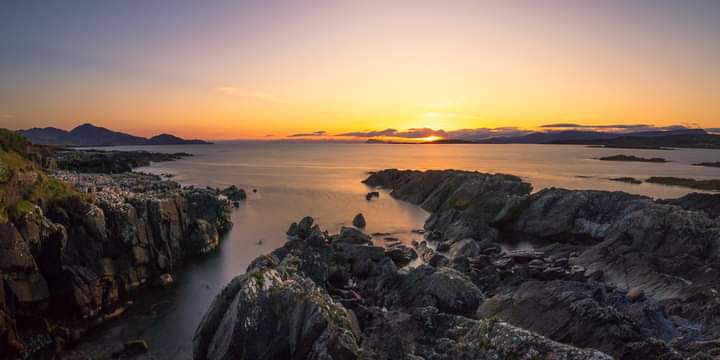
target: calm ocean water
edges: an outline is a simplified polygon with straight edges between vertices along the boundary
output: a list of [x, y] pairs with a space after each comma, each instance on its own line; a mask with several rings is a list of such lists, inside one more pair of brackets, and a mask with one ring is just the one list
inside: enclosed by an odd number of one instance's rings
[[[216, 293], [233, 277], [244, 272], [248, 263], [258, 255], [272, 251], [286, 242], [285, 233], [290, 223], [306, 215], [315, 217], [323, 229], [334, 231], [350, 223], [355, 213], [362, 212], [368, 221], [367, 232], [389, 232], [407, 242], [419, 237], [410, 231], [421, 227], [428, 214], [417, 207], [393, 200], [384, 192], [378, 201], [367, 202], [363, 196], [369, 189], [359, 182], [365, 178], [368, 171], [390, 168], [413, 169], [460, 169], [516, 175], [533, 184], [535, 191], [551, 186], [578, 189], [618, 190], [660, 198], [679, 197], [693, 190], [649, 184], [634, 185], [614, 182], [607, 179], [626, 176], [644, 179], [653, 176], [674, 176], [701, 179], [720, 178], [720, 168], [692, 167], [692, 163], [720, 161], [720, 151], [688, 149], [667, 151], [589, 148], [581, 146], [547, 145], [397, 145], [237, 142], [203, 146], [118, 147], [113, 149], [129, 150], [140, 149], [159, 152], [188, 152], [196, 155], [174, 162], [156, 164], [138, 171], [174, 174], [176, 181], [186, 185], [222, 187], [234, 184], [249, 190], [249, 197], [233, 215], [234, 227], [224, 240], [218, 254], [189, 265], [179, 273], [174, 287], [149, 294], [138, 300], [129, 310], [126, 316], [103, 326], [91, 340], [79, 347], [78, 352], [109, 349], [108, 344], [122, 343], [133, 338], [147, 339], [156, 358], [191, 359], [193, 332]], [[671, 163], [636, 163], [599, 161], [594, 158], [618, 154], [630, 154], [643, 157], [663, 157]]]

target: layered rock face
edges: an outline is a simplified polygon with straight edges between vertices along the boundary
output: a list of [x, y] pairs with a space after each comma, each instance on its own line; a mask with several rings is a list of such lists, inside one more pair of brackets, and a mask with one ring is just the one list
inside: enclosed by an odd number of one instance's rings
[[498, 232], [493, 225], [503, 222], [514, 214], [523, 204], [532, 189], [531, 185], [514, 176], [498, 174], [484, 174], [475, 172], [455, 171], [402, 171], [393, 169], [374, 173], [362, 182], [370, 186], [392, 189], [391, 195], [396, 198], [416, 204], [432, 213], [426, 224], [426, 229], [441, 234], [445, 239], [460, 240], [467, 238], [492, 241], [497, 240]]
[[194, 340], [194, 357], [199, 360], [228, 359], [499, 359], [523, 358], [574, 359], [611, 359], [603, 353], [564, 345], [494, 319], [477, 319], [474, 315], [486, 297], [483, 291], [475, 285], [469, 273], [460, 268], [426, 266], [399, 269], [388, 255], [388, 250], [357, 240], [361, 236], [348, 230], [336, 235], [329, 235], [312, 224], [312, 219], [306, 218], [290, 228], [290, 240], [282, 247], [253, 261], [246, 273], [235, 278], [216, 298], [197, 329]]
[[624, 359], [663, 358], [667, 359], [708, 358], [720, 355], [720, 322], [715, 315], [720, 301], [717, 295], [720, 276], [720, 228], [715, 207], [716, 195], [694, 194], [675, 200], [655, 201], [649, 198], [617, 192], [546, 189], [531, 195], [529, 185], [514, 177], [457, 171], [411, 171], [385, 170], [370, 175], [365, 184], [393, 190], [390, 195], [419, 205], [433, 213], [426, 223], [427, 242], [418, 243], [417, 250], [422, 259], [438, 267], [451, 267], [466, 274], [485, 296], [478, 313], [483, 318], [497, 318], [556, 340], [581, 347], [592, 347]]
[[[145, 284], [152, 285], [167, 284], [175, 268], [183, 259], [204, 254], [216, 248], [221, 234], [230, 227], [228, 202], [217, 197], [215, 191], [203, 189], [182, 189], [176, 184], [149, 175], [127, 174], [108, 179], [96, 193], [94, 203], [75, 197], [44, 204], [44, 208], [33, 205], [30, 210], [0, 223], [0, 273], [4, 282], [0, 288], [4, 296], [0, 296], [0, 349], [4, 355], [20, 351], [37, 356], [43, 351], [53, 352], [63, 341], [76, 340], [84, 330], [97, 324], [121, 310], [132, 291]], [[141, 185], [149, 188], [135, 193], [132, 188]]]

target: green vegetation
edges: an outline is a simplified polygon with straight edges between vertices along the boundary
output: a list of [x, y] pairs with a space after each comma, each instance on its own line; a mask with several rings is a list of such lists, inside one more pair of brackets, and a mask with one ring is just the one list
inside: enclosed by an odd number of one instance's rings
[[30, 143], [27, 139], [11, 131], [4, 129], [0, 129], [0, 221], [15, 218], [31, 211], [37, 205], [44, 208], [51, 204], [59, 202], [67, 202], [68, 199], [75, 198], [86, 201], [83, 195], [74, 190], [70, 185], [47, 175], [28, 159]]
[[25, 155], [27, 151], [27, 148], [30, 144], [29, 140], [13, 131], [5, 129], [0, 129], [0, 150], [6, 152], [13, 152], [17, 153], [21, 155]]

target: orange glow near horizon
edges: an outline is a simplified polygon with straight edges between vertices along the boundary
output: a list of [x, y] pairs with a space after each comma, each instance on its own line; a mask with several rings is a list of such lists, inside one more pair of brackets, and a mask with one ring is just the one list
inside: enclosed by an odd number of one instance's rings
[[[85, 122], [145, 137], [167, 132], [186, 138], [214, 140], [245, 139], [337, 139], [336, 134], [429, 128], [438, 133], [463, 129], [515, 127], [532, 131], [552, 123], [573, 123], [605, 126], [617, 124], [681, 125], [720, 129], [720, 41], [720, 23], [707, 14], [717, 13], [720, 3], [700, 2], [637, 5], [619, 1], [584, 2], [559, 0], [553, 2], [476, 0], [431, 1], [417, 0], [343, 2], [316, 0], [304, 2], [258, 1], [208, 3], [181, 0], [182, 5], [169, 7], [153, 1], [138, 9], [123, 3], [117, 3], [119, 17], [102, 4], [74, 7], [61, 3], [40, 7], [17, 3], [18, 11], [0, 12], [0, 23], [14, 31], [0, 31], [0, 40], [10, 40], [0, 62], [0, 126], [14, 129], [52, 126], [68, 130]], [[431, 141], [440, 139], [436, 137], [402, 137], [402, 141]], [[103, 31], [90, 31], [101, 24]]]

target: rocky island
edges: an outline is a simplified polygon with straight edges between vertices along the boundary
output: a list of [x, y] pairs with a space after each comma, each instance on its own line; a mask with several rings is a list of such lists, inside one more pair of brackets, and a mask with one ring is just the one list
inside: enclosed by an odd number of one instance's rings
[[86, 332], [104, 321], [122, 313], [126, 304], [139, 289], [154, 286], [164, 286], [172, 282], [175, 269], [187, 258], [204, 255], [217, 247], [221, 234], [231, 227], [229, 202], [214, 189], [182, 188], [177, 183], [152, 175], [132, 173], [112, 174], [83, 174], [56, 169], [68, 158], [93, 159], [92, 163], [113, 164], [92, 167], [93, 171], [104, 171], [124, 167], [125, 161], [97, 153], [70, 154], [66, 151], [34, 146], [22, 137], [8, 131], [0, 130], [0, 350], [1, 358], [54, 358], [65, 346], [80, 340]]
[[[610, 359], [711, 359], [720, 355], [720, 323], [714, 315], [720, 308], [718, 293], [720, 274], [720, 229], [714, 195], [693, 194], [686, 199], [660, 200], [619, 192], [578, 191], [550, 188], [531, 194], [531, 185], [514, 176], [460, 171], [415, 171], [385, 170], [371, 174], [364, 183], [391, 191], [392, 197], [418, 205], [432, 213], [425, 225], [425, 239], [404, 250], [416, 253], [423, 263], [417, 267], [405, 266], [391, 255], [394, 249], [372, 246], [369, 236], [354, 228], [344, 228], [338, 235], [324, 232], [308, 217], [290, 227], [288, 243], [269, 254], [259, 257], [218, 295], [197, 330], [194, 342], [195, 359]], [[527, 245], [516, 250], [518, 242]]]
[[671, 186], [677, 186], [695, 189], [699, 190], [712, 191], [720, 191], [720, 180], [714, 179], [705, 180], [703, 179], [701, 180], [688, 178], [668, 177], [651, 177], [646, 180], [646, 182], [651, 183], [664, 185]]
[[645, 158], [639, 157], [632, 155], [625, 155], [619, 154], [621, 155], [616, 155], [598, 158], [598, 160], [607, 161], [612, 161], [635, 162], [641, 162], [660, 163], [664, 163], [668, 161], [663, 158]]

